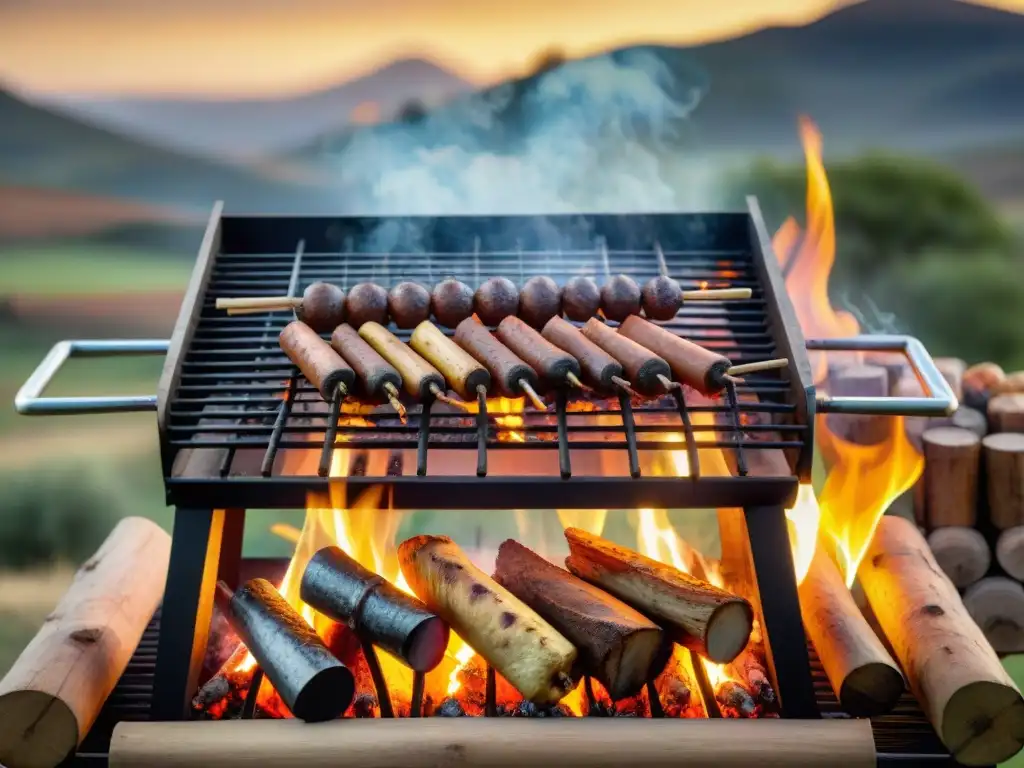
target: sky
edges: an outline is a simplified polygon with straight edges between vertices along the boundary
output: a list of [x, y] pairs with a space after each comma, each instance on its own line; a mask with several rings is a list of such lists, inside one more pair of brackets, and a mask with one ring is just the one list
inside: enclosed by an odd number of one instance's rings
[[[494, 82], [525, 70], [539, 52], [554, 46], [575, 57], [637, 42], [688, 44], [728, 37], [771, 24], [805, 24], [834, 8], [835, 0], [479, 0], [0, 0], [0, 82], [27, 92], [96, 95], [188, 95], [213, 98], [274, 96], [335, 85], [399, 58], [418, 56], [436, 61], [478, 85]], [[991, 0], [983, 4], [1024, 12], [1024, 0]]]

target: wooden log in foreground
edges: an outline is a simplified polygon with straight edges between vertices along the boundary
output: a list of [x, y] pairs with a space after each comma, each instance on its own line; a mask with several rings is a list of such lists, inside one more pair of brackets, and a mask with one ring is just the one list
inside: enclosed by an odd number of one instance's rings
[[876, 758], [870, 723], [866, 720], [690, 720], [684, 724], [668, 719], [564, 718], [539, 720], [527, 718], [427, 718], [423, 719], [362, 719], [312, 725], [290, 720], [263, 720], [180, 723], [121, 723], [115, 728], [110, 749], [110, 768], [192, 768], [199, 765], [220, 768], [250, 768], [255, 765], [282, 768], [431, 768], [456, 765], [460, 768], [519, 768], [526, 766], [561, 768], [620, 768], [625, 765], [641, 765], [647, 768], [804, 768], [875, 768]]
[[986, 489], [992, 523], [1001, 530], [1024, 524], [1024, 434], [1012, 432], [1004, 432], [987, 436], [982, 442], [986, 465]]
[[991, 552], [983, 535], [974, 528], [959, 526], [934, 529], [928, 537], [927, 541], [936, 560], [944, 572], [957, 588], [965, 588], [976, 582], [986, 574], [991, 564]]
[[1007, 760], [1024, 746], [1024, 698], [1002, 666], [995, 652], [966, 610], [955, 587], [940, 570], [924, 538], [912, 522], [893, 516], [884, 516], [880, 522], [859, 573], [859, 579], [873, 611], [896, 654], [912, 690], [943, 743], [960, 763], [971, 766], [991, 765]]
[[997, 653], [1017, 653], [1024, 649], [1024, 588], [1019, 582], [1003, 577], [989, 577], [981, 580], [965, 592], [963, 599], [964, 605]]
[[125, 669], [163, 595], [170, 552], [170, 536], [150, 520], [132, 517], [121, 520], [95, 554], [80, 568], [66, 594], [0, 683], [0, 763], [8, 768], [54, 768], [74, 749], [92, 726], [102, 706]]
[[956, 525], [973, 526], [977, 517], [977, 490], [981, 445], [980, 440], [974, 432], [954, 427], [942, 427], [928, 430], [922, 436], [925, 460], [924, 479], [924, 502], [928, 524], [931, 528]]
[[665, 629], [675, 642], [718, 663], [730, 663], [746, 646], [753, 627], [753, 609], [747, 600], [650, 558], [579, 529], [567, 528], [564, 532], [571, 551], [565, 565], [573, 574], [602, 588], [649, 617]]
[[996, 545], [996, 559], [1003, 570], [1010, 576], [1019, 581], [1024, 581], [1024, 525], [1006, 529], [1000, 535]]
[[823, 548], [818, 547], [806, 576], [799, 586], [801, 612], [808, 635], [814, 644], [824, 669], [844, 711], [855, 717], [875, 717], [891, 711], [905, 690], [903, 675], [860, 611], [836, 567]]

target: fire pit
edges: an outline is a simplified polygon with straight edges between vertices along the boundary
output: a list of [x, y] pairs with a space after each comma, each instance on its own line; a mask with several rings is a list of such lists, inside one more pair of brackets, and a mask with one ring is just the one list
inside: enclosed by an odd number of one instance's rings
[[[228, 216], [214, 209], [171, 342], [72, 342], [56, 347], [19, 395], [19, 411], [36, 414], [156, 409], [168, 504], [175, 506], [174, 534], [164, 601], [74, 763], [105, 764], [113, 726], [132, 720], [277, 719], [292, 714], [214, 606], [215, 584], [223, 581], [221, 605], [233, 605], [251, 578], [268, 579], [354, 675], [354, 693], [346, 718], [438, 719], [467, 716], [497, 721], [593, 718], [842, 720], [858, 705], [855, 697], [837, 701], [834, 653], [819, 661], [805, 634], [798, 585], [812, 567], [814, 544], [791, 547], [791, 521], [799, 544], [801, 515], [816, 511], [808, 492], [813, 460], [815, 413], [941, 415], [955, 407], [955, 399], [921, 344], [900, 336], [805, 342], [756, 202], [739, 213], [405, 218], [309, 218]], [[300, 600], [300, 580], [312, 556], [323, 547], [337, 544], [367, 571], [410, 593], [393, 551], [401, 513], [410, 510], [481, 510], [484, 517], [528, 509], [557, 509], [564, 525], [599, 534], [608, 509], [637, 510], [638, 550], [751, 605], [754, 630], [740, 655], [722, 664], [706, 659], [706, 649], [672, 649], [661, 672], [635, 694], [613, 703], [597, 680], [585, 678], [556, 706], [534, 706], [455, 634], [442, 664], [424, 676], [359, 640], [359, 627], [336, 624]], [[775, 357], [789, 358], [788, 367], [729, 382], [721, 398], [707, 398], [684, 386], [648, 399], [555, 393], [552, 412], [526, 410], [521, 400], [489, 399], [468, 414], [445, 404], [408, 404], [407, 424], [387, 405], [341, 404], [337, 415], [281, 352], [276, 339], [291, 312], [228, 316], [214, 307], [221, 296], [296, 296], [312, 281], [391, 285], [403, 279], [432, 283], [452, 275], [474, 285], [498, 275], [520, 284], [533, 275], [547, 275], [561, 285], [574, 276], [608, 277], [621, 273], [642, 283], [660, 273], [687, 287], [750, 287], [750, 300], [687, 304], [664, 328], [728, 356], [734, 365]], [[922, 398], [817, 397], [807, 349], [873, 350], [903, 353], [928, 393]], [[41, 391], [69, 354], [167, 353], [158, 395], [150, 398], [42, 398]], [[944, 763], [951, 760], [911, 696], [904, 697], [890, 713], [871, 721], [878, 762]], [[306, 510], [302, 527], [283, 524], [277, 530], [297, 545], [291, 562], [257, 561], [241, 557], [246, 509]], [[709, 558], [674, 535], [665, 513], [669, 509], [717, 509], [722, 556]], [[487, 554], [470, 550], [469, 557], [489, 570]]]

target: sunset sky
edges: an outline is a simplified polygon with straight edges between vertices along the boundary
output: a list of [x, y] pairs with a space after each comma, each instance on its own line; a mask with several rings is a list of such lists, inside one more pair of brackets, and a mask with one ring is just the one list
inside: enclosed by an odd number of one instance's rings
[[[480, 84], [500, 79], [524, 69], [539, 51], [555, 45], [574, 57], [633, 42], [691, 43], [728, 36], [769, 24], [801, 24], [818, 17], [836, 4], [832, 0], [477, 0], [0, 0], [0, 81], [26, 91], [101, 94], [184, 94], [208, 96], [268, 96], [332, 85], [402, 57], [427, 57]], [[1024, 12], [1024, 0], [994, 0], [988, 4]]]

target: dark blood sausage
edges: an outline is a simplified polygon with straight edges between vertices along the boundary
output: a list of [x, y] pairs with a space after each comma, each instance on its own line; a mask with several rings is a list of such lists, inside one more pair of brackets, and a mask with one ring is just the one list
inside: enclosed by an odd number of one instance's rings
[[539, 329], [553, 316], [560, 314], [561, 308], [561, 292], [553, 279], [546, 276], [536, 276], [526, 281], [520, 293], [519, 308], [519, 316], [529, 325]]
[[478, 288], [474, 297], [474, 311], [484, 324], [490, 326], [495, 326], [505, 318], [516, 314], [519, 306], [519, 292], [512, 280], [502, 277], [495, 277], [487, 280]]
[[450, 328], [454, 328], [463, 320], [473, 314], [474, 294], [469, 286], [453, 278], [448, 278], [435, 286], [431, 295], [431, 305], [434, 316], [440, 325]]
[[612, 277], [605, 283], [601, 290], [601, 302], [603, 313], [608, 319], [619, 322], [631, 315], [639, 314], [641, 305], [641, 290], [637, 283], [628, 276], [620, 274]]
[[507, 397], [519, 397], [525, 394], [520, 382], [524, 382], [529, 386], [535, 388], [539, 385], [539, 380], [536, 372], [513, 352], [496, 339], [484, 325], [474, 317], [470, 317], [459, 324], [453, 337], [456, 343], [487, 369], [501, 394]]
[[431, 299], [430, 292], [421, 284], [409, 281], [399, 283], [393, 287], [388, 294], [388, 309], [391, 317], [399, 329], [410, 329], [429, 318], [431, 309]]
[[355, 371], [336, 353], [334, 349], [306, 324], [300, 321], [292, 321], [280, 333], [279, 342], [282, 349], [288, 357], [299, 369], [310, 383], [317, 388], [325, 400], [331, 401], [335, 395], [339, 384], [343, 385], [349, 392], [355, 380]]
[[580, 365], [576, 359], [547, 340], [537, 331], [517, 317], [508, 317], [500, 323], [496, 331], [497, 338], [536, 371], [549, 386], [560, 386], [567, 383], [567, 377], [571, 374], [578, 379], [581, 375]]
[[363, 282], [356, 285], [350, 289], [346, 303], [346, 313], [349, 323], [357, 329], [367, 322], [374, 322], [384, 325], [388, 323], [388, 295], [384, 288], [376, 284]]
[[567, 318], [572, 320], [583, 322], [596, 315], [601, 305], [601, 292], [593, 278], [578, 276], [570, 279], [564, 286], [562, 290], [562, 309]]
[[302, 302], [296, 310], [296, 317], [318, 333], [327, 333], [345, 320], [346, 293], [336, 285], [324, 282], [314, 282], [306, 288], [303, 295]]
[[613, 379], [617, 377], [621, 379], [625, 376], [623, 366], [609, 354], [582, 334], [579, 329], [560, 317], [553, 317], [544, 327], [542, 334], [548, 341], [573, 356], [579, 363], [582, 369], [585, 381], [596, 389], [610, 391], [617, 387]]
[[649, 280], [642, 289], [641, 304], [647, 319], [665, 321], [673, 319], [683, 304], [682, 289], [678, 282], [668, 276], [660, 275]]
[[587, 338], [621, 363], [626, 372], [626, 376], [636, 390], [642, 394], [648, 395], [655, 394], [664, 389], [658, 376], [668, 377], [671, 372], [669, 364], [655, 353], [628, 338], [617, 333], [610, 327], [595, 317], [584, 325], [581, 331]]
[[403, 379], [396, 369], [375, 351], [350, 325], [343, 324], [334, 329], [331, 339], [331, 345], [337, 353], [343, 357], [355, 371], [358, 381], [360, 395], [368, 400], [377, 401], [387, 399], [385, 385], [389, 383], [397, 389], [402, 389]]
[[718, 394], [725, 387], [725, 373], [732, 365], [729, 359], [674, 334], [639, 317], [630, 317], [619, 327], [619, 334], [662, 356], [669, 364], [676, 379], [687, 384], [703, 394], [710, 395]]

